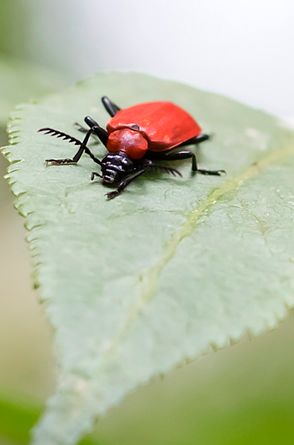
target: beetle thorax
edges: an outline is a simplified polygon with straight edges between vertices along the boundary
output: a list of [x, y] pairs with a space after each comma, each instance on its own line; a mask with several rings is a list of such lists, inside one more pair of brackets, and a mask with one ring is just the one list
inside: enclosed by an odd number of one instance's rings
[[125, 152], [130, 159], [141, 159], [145, 154], [148, 149], [148, 143], [146, 139], [143, 134], [138, 131], [127, 128], [122, 128], [114, 131], [109, 134], [107, 145], [107, 149], [112, 153], [120, 152]]

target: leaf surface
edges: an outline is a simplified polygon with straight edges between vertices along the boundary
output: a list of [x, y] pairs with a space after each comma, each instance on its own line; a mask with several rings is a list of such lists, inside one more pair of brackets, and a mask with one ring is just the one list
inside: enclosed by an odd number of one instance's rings
[[[142, 75], [113, 73], [100, 75], [81, 83], [59, 95], [49, 97], [38, 104], [25, 106], [16, 111], [10, 125], [11, 146], [4, 151], [11, 162], [10, 179], [19, 211], [25, 215], [29, 232], [28, 236], [37, 267], [37, 279], [50, 321], [55, 331], [58, 365], [58, 379], [56, 393], [50, 400], [46, 411], [34, 434], [34, 445], [72, 445], [91, 428], [95, 417], [104, 413], [123, 398], [128, 392], [156, 375], [166, 373], [173, 367], [215, 348], [222, 348], [249, 332], [255, 335], [275, 326], [286, 314], [288, 306], [294, 305], [294, 231], [293, 220], [294, 198], [294, 135], [275, 118], [220, 96], [199, 91], [187, 86]], [[184, 178], [176, 178], [149, 174], [137, 180], [119, 197], [110, 202], [105, 200], [105, 188], [98, 182], [90, 183], [90, 173], [98, 167], [85, 155], [78, 166], [45, 167], [44, 159], [70, 157], [76, 148], [66, 142], [36, 133], [39, 128], [50, 126], [80, 137], [73, 124], [89, 113], [103, 126], [108, 119], [99, 102], [99, 97], [106, 94], [122, 107], [149, 100], [170, 100], [187, 109], [200, 123], [205, 131], [214, 133], [216, 137], [199, 148], [199, 163], [203, 168], [226, 169], [226, 177], [191, 176], [189, 161], [176, 163]], [[93, 151], [100, 156], [104, 153], [103, 147], [92, 145]]]

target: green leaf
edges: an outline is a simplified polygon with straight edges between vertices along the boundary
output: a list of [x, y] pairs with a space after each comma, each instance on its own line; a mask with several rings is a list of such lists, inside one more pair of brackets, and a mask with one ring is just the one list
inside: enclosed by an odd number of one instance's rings
[[[49, 402], [46, 412], [34, 433], [34, 445], [72, 445], [91, 428], [95, 417], [104, 413], [138, 385], [214, 348], [222, 348], [249, 332], [255, 335], [275, 326], [287, 313], [287, 307], [294, 305], [294, 260], [293, 193], [294, 135], [273, 117], [220, 96], [202, 92], [190, 87], [137, 74], [101, 74], [66, 91], [62, 94], [49, 97], [36, 105], [31, 104], [18, 109], [10, 125], [11, 146], [4, 151], [12, 164], [9, 175], [19, 211], [25, 216], [29, 233], [28, 237], [37, 267], [37, 281], [50, 320], [55, 331], [59, 374], [56, 392]], [[78, 166], [45, 167], [44, 159], [68, 157], [74, 153], [74, 147], [63, 141], [36, 133], [40, 127], [50, 126], [80, 137], [72, 123], [91, 113], [102, 125], [108, 119], [98, 100], [105, 93], [123, 107], [149, 100], [161, 99], [174, 101], [189, 111], [199, 120], [206, 132], [215, 132], [215, 138], [200, 149], [199, 164], [205, 168], [226, 168], [227, 177], [191, 176], [189, 161], [176, 163], [184, 179], [151, 175], [140, 178], [119, 197], [112, 201], [105, 201], [105, 188], [97, 182], [89, 182], [90, 173], [98, 167], [85, 155]], [[93, 146], [93, 150], [102, 156], [103, 148]]]
[[1, 56], [0, 61], [0, 126], [5, 126], [9, 115], [15, 105], [21, 102], [29, 100], [40, 96], [46, 94], [54, 92], [63, 86], [64, 82], [60, 76], [48, 69], [47, 69], [21, 61]]

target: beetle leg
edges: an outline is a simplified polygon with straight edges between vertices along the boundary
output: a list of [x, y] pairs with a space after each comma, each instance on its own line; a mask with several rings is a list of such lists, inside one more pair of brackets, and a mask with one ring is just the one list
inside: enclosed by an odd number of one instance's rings
[[196, 157], [195, 153], [192, 152], [187, 150], [183, 150], [179, 152], [172, 154], [169, 158], [170, 160], [183, 159], [191, 158], [192, 160], [192, 172], [195, 173], [199, 173], [205, 175], [215, 175], [219, 176], [226, 173], [226, 171], [224, 170], [215, 170], [199, 169], [198, 166]]
[[192, 152], [188, 150], [183, 150], [176, 153], [172, 153], [171, 155], [166, 157], [167, 160], [175, 160], [186, 159], [191, 158], [192, 162], [192, 172], [194, 173], [198, 173], [206, 175], [215, 175], [219, 176], [226, 173], [225, 170], [215, 170], [199, 169], [198, 166], [196, 157], [195, 153]]
[[168, 151], [158, 152], [149, 152], [148, 155], [151, 159], [160, 161], [163, 160], [169, 161], [176, 160], [188, 159], [192, 158], [192, 169], [196, 171], [197, 169], [196, 155], [189, 150], [177, 150], [178, 148], [177, 146], [176, 148]]
[[198, 144], [211, 139], [212, 136], [207, 134], [203, 134], [197, 137], [192, 138], [187, 141], [184, 142], [176, 148], [194, 144], [197, 145], [199, 145]]
[[107, 131], [99, 125], [98, 122], [94, 121], [91, 116], [86, 116], [84, 120], [86, 123], [90, 128], [93, 134], [99, 138], [103, 145], [107, 146], [108, 136], [108, 135]]
[[201, 134], [201, 135], [195, 138], [193, 143], [198, 144], [205, 141], [210, 140], [212, 139], [212, 135], [206, 134]]
[[117, 112], [120, 111], [120, 108], [114, 103], [106, 96], [103, 96], [101, 99], [102, 103], [107, 111], [111, 117], [114, 117]]
[[[196, 156], [194, 153], [187, 150], [183, 150], [175, 153], [171, 152], [170, 156], [169, 154], [168, 156], [168, 152], [165, 159], [174, 160], [192, 158], [192, 172], [196, 172], [205, 175], [217, 175], [219, 176], [226, 173], [226, 171], [224, 170], [215, 170], [199, 169], [197, 165], [197, 161]], [[177, 148], [182, 146], [194, 144], [198, 145], [200, 143], [208, 140], [211, 139], [211, 135], [205, 134], [203, 134], [195, 138], [193, 138], [179, 145]]]
[[122, 180], [119, 185], [117, 189], [117, 190], [110, 192], [106, 194], [107, 198], [107, 200], [110, 200], [116, 197], [135, 179], [143, 174], [144, 174], [147, 169], [148, 168], [143, 168], [133, 173]]
[[205, 175], [211, 175], [220, 176], [227, 173], [226, 172], [226, 171], [222, 169], [220, 170], [211, 170], [201, 169], [197, 169], [197, 171], [195, 172]]
[[96, 172], [92, 172], [91, 175], [90, 179], [92, 180], [90, 181], [93, 181], [95, 177], [99, 177], [102, 178], [104, 177], [100, 174]]
[[[90, 128], [94, 136], [98, 137], [105, 147], [107, 147], [108, 136], [108, 132], [103, 128], [90, 116], [86, 116], [84, 120], [85, 122]], [[76, 125], [80, 131], [84, 133], [84, 132], [88, 131], [82, 126], [78, 123], [75, 123], [75, 127]]]
[[[88, 129], [82, 126], [80, 123], [76, 122], [75, 121], [74, 126], [79, 132], [80, 132], [84, 134], [88, 132]], [[97, 139], [99, 137], [94, 133], [93, 132], [93, 137], [94, 135]], [[95, 141], [95, 144], [99, 144], [99, 141]]]
[[90, 127], [91, 132], [98, 137], [105, 147], [107, 147], [108, 135], [107, 131], [101, 127], [100, 126], [94, 119], [89, 116], [86, 116], [84, 120], [86, 124]]
[[182, 151], [178, 153], [181, 155], [186, 155], [186, 158], [188, 158], [190, 153], [190, 157], [192, 158], [192, 172], [195, 173], [199, 173], [205, 175], [212, 175], [221, 176], [222, 174], [226, 174], [226, 171], [222, 169], [220, 170], [215, 170], [199, 169], [197, 163], [196, 155], [192, 152], [188, 151], [184, 150], [186, 151]]
[[194, 153], [188, 150], [184, 150], [176, 151], [172, 150], [168, 152], [166, 152], [156, 153], [156, 158], [154, 159], [161, 160], [171, 161], [175, 160], [192, 159], [192, 171], [196, 171], [198, 170], [196, 157]]
[[176, 151], [171, 150], [170, 152], [164, 152], [157, 154], [156, 152], [156, 159], [161, 160], [171, 161], [176, 160], [190, 159], [191, 157], [192, 163], [192, 172], [207, 175], [216, 175], [220, 176], [221, 174], [226, 173], [225, 170], [211, 170], [199, 169], [197, 163], [196, 155], [192, 152], [190, 150], [186, 150]]

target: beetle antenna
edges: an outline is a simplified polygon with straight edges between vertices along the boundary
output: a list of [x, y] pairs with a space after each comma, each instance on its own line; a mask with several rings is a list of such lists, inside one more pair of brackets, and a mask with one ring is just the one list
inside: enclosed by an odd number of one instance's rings
[[82, 145], [82, 142], [74, 137], [67, 134], [58, 130], [50, 128], [42, 128], [38, 130], [38, 132], [42, 132], [51, 136], [55, 136], [58, 138], [60, 138], [74, 144], [75, 145]]
[[[58, 130], [50, 128], [42, 128], [38, 130], [38, 132], [42, 132], [51, 136], [55, 136], [62, 139], [74, 144], [75, 145], [79, 145], [80, 147], [83, 143], [79, 140], [74, 137], [67, 134]], [[99, 164], [100, 165], [101, 165], [101, 161], [93, 155], [89, 148], [85, 146], [84, 150], [91, 158], [94, 162]]]

